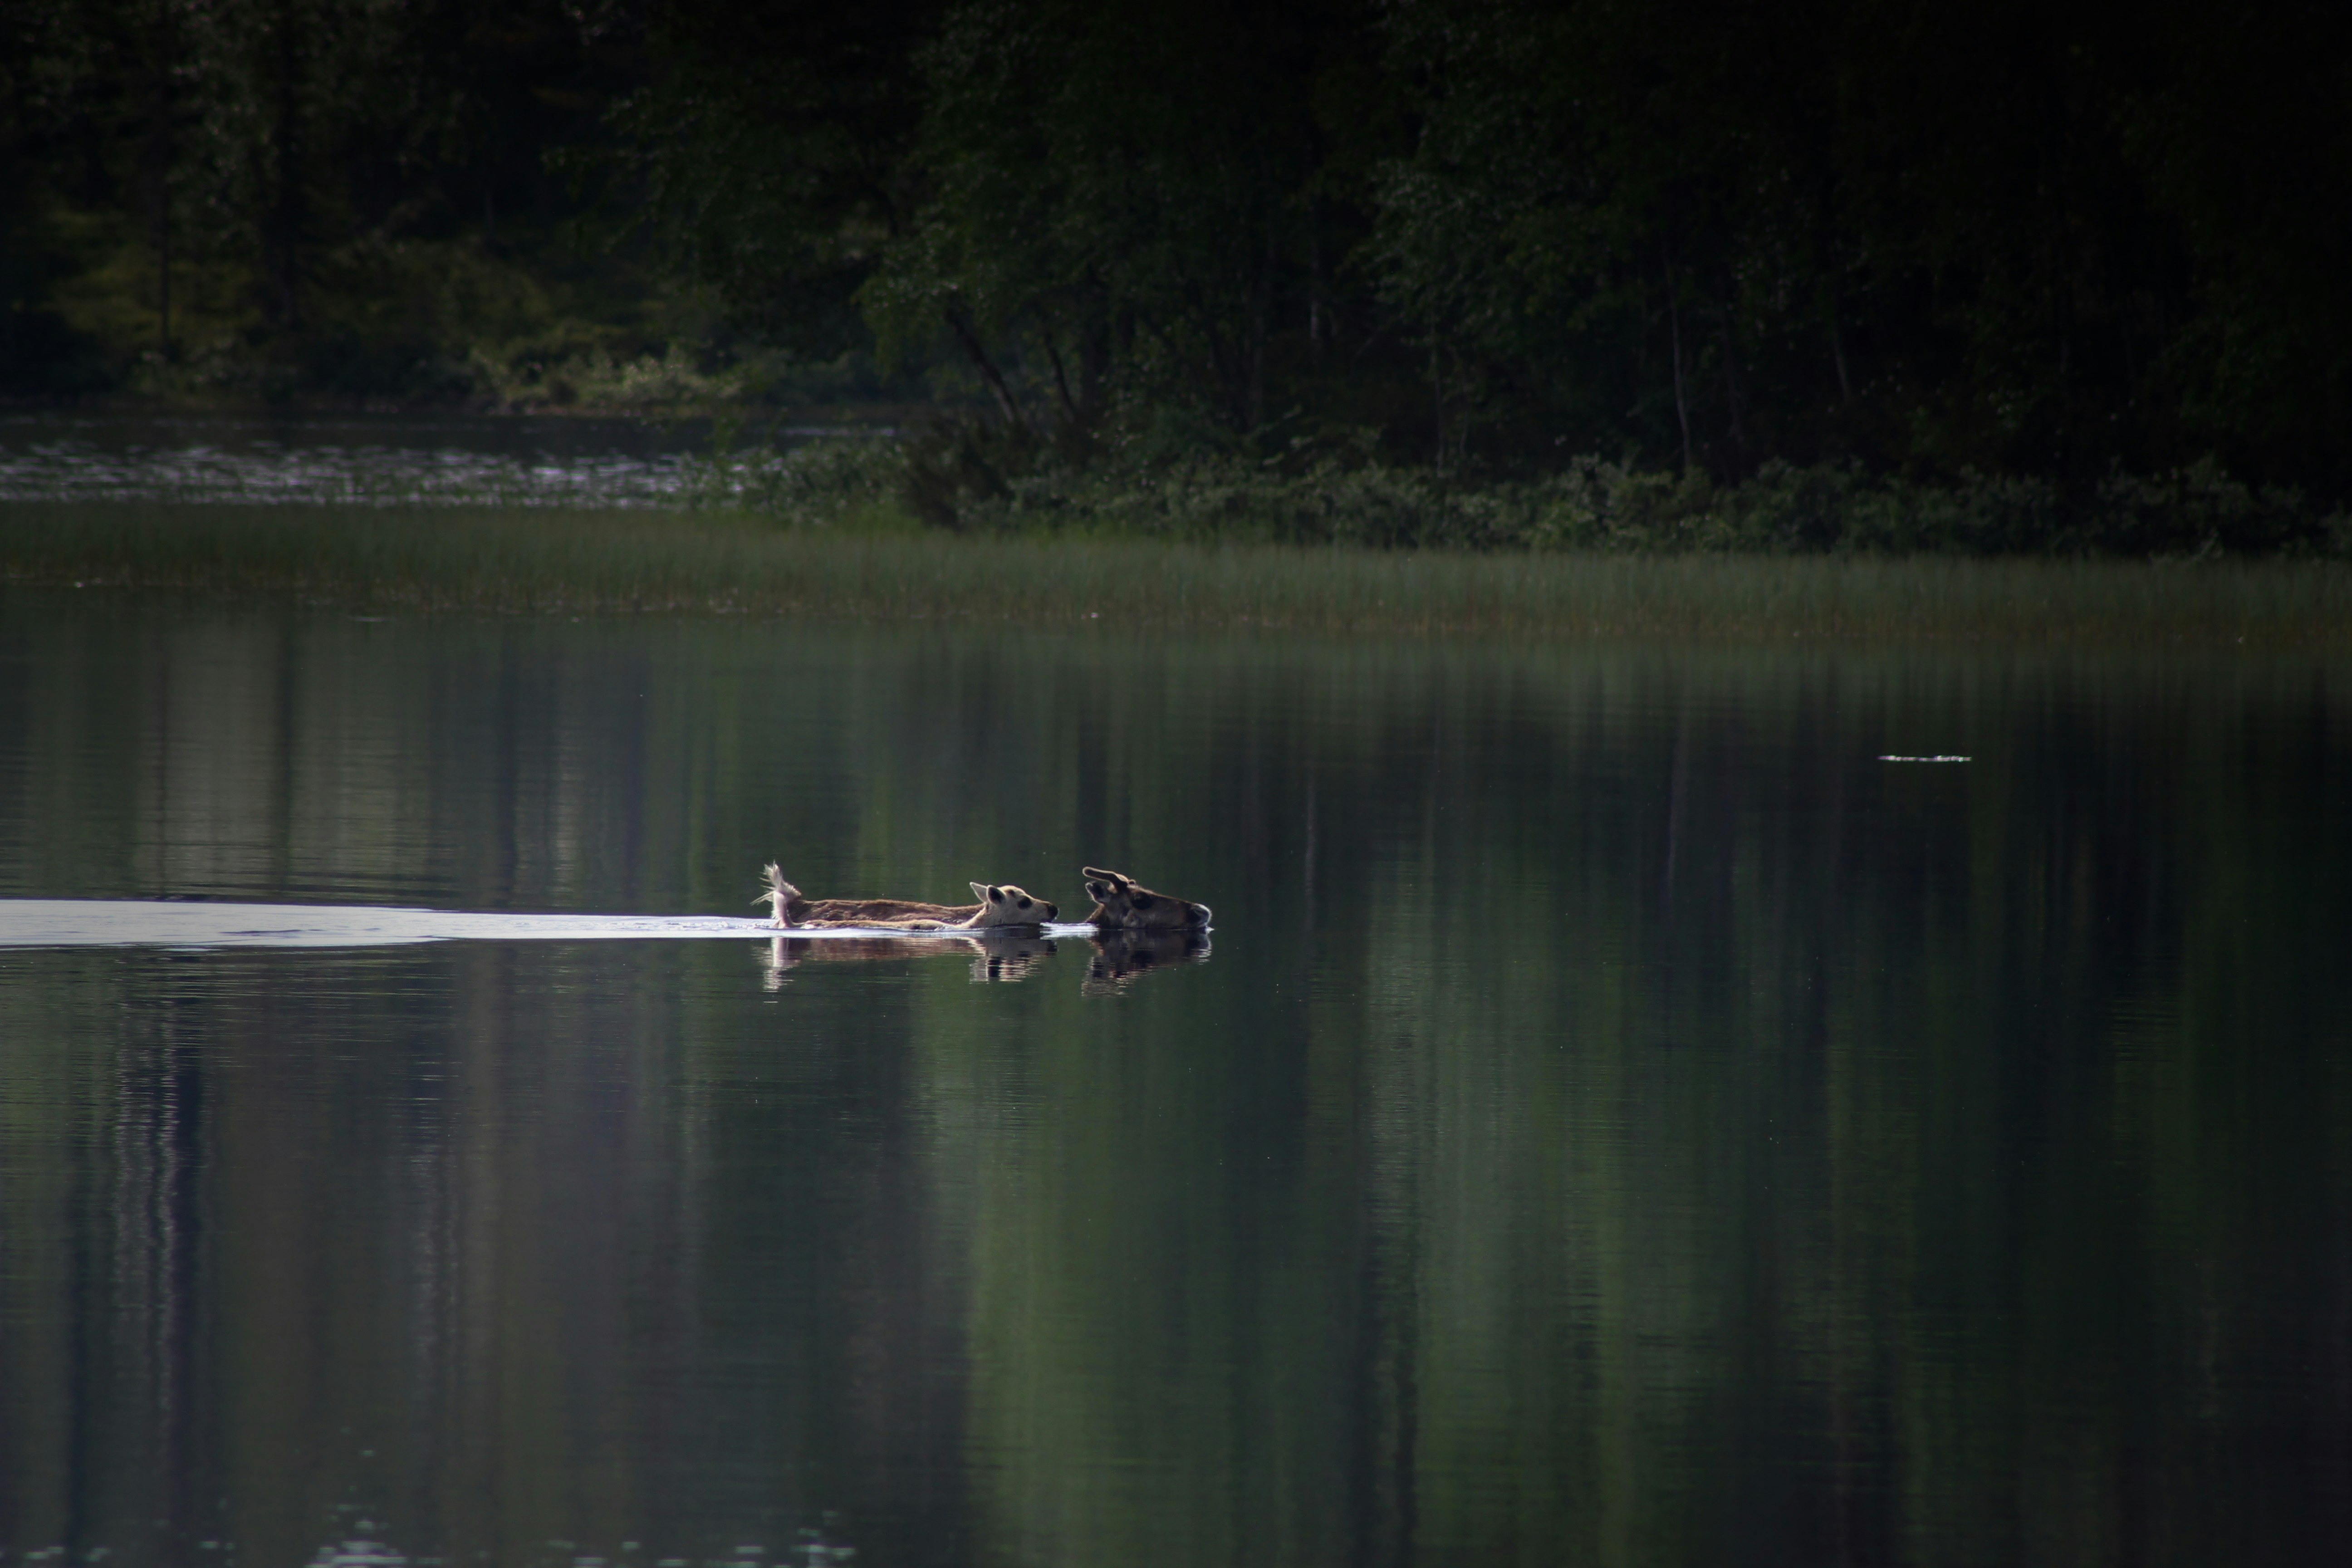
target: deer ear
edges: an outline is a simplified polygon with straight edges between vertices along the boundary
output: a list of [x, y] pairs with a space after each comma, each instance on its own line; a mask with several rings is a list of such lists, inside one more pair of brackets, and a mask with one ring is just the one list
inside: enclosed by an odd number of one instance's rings
[[968, 885], [975, 898], [984, 901], [989, 898], [990, 890], [988, 885], [976, 881], [970, 881]]

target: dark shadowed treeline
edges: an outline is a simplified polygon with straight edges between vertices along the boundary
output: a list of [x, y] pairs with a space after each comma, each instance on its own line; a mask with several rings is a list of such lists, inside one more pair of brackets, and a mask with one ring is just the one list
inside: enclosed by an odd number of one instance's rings
[[[2082, 495], [2114, 475], [2220, 474], [2338, 500], [2352, 474], [2337, 435], [2352, 416], [2352, 231], [2338, 213], [2352, 160], [2347, 25], [2338, 7], [2292, 5], [2243, 26], [2204, 5], [1887, 7], [1830, 0], [1762, 10], [1710, 0], [1602, 0], [1560, 6], [1455, 0], [1305, 0], [1287, 5], [905, 0], [858, 8], [711, 1], [628, 8], [317, 7], [312, 0], [250, 0], [197, 12], [163, 0], [15, 8], [6, 58], [10, 379], [53, 389], [120, 381], [132, 318], [167, 366], [217, 328], [281, 368], [280, 389], [626, 400], [621, 361], [661, 347], [675, 395], [770, 395], [741, 364], [896, 365], [957, 416], [918, 454], [915, 509], [950, 521], [1042, 473], [1134, 469], [1216, 451], [1305, 468], [1412, 461], [1445, 473], [1528, 474], [1583, 455], [1734, 481], [1770, 468], [1851, 465], [1914, 480], [2019, 474]], [[637, 303], [419, 307], [478, 288], [553, 288], [563, 218], [601, 237], [594, 276]]]
[[2334, 433], [2352, 412], [2352, 324], [2336, 287], [2352, 252], [2331, 198], [2352, 170], [2344, 24], [2333, 8], [2301, 7], [2242, 28], [2186, 4], [2126, 13], [2092, 4], [1936, 11], [1821, 1], [1763, 11], [1699, 0], [1545, 6], [1440, 0], [1253, 6], [1044, 1], [877, 8], [851, 23], [768, 6], [681, 6], [654, 13], [651, 84], [625, 115], [659, 231], [742, 310], [769, 310], [798, 289], [850, 300], [885, 352], [951, 363], [1006, 433], [968, 442], [960, 460], [1020, 468], [1023, 437], [1183, 447], [1245, 438], [1263, 455], [1367, 439], [1392, 456], [1524, 466], [1589, 450], [1737, 477], [1768, 463], [1858, 459], [1917, 474], [1993, 468], [2080, 479], [2215, 458], [2245, 477], [2336, 486], [2347, 477]]
[[597, 348], [623, 352], [658, 331], [661, 290], [623, 257], [585, 257], [568, 238], [579, 205], [550, 162], [556, 149], [594, 145], [608, 102], [642, 72], [642, 38], [629, 17], [533, 0], [353, 5], [317, 0], [14, 0], [0, 8], [0, 394], [50, 395], [125, 391], [173, 400], [425, 399], [497, 393], [499, 376], [529, 363]]

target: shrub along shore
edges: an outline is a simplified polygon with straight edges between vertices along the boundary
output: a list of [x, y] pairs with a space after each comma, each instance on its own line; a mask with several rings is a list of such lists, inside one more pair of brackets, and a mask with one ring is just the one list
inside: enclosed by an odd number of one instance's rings
[[2333, 560], [1969, 558], [1922, 555], [1412, 550], [1084, 534], [952, 534], [892, 522], [889, 511], [845, 510], [833, 523], [785, 527], [754, 510], [610, 510], [503, 508], [18, 502], [0, 508], [0, 582], [18, 588], [136, 590], [211, 597], [288, 599], [370, 612], [727, 614], [1161, 627], [1754, 640], [1792, 637], [1980, 643], [2342, 647], [2352, 642], [2352, 563]]
[[1301, 442], [1268, 454], [1139, 441], [1067, 453], [1000, 427], [939, 421], [908, 440], [837, 439], [708, 459], [694, 468], [695, 496], [707, 502], [750, 507], [793, 523], [898, 521], [958, 532], [1106, 536], [1208, 542], [1623, 553], [1688, 552], [2178, 556], [2217, 554], [2352, 558], [2352, 513], [2315, 504], [2293, 487], [2250, 487], [2208, 461], [2154, 476], [2120, 472], [2071, 486], [2032, 476], [1974, 473], [1923, 481], [1872, 473], [1857, 463], [1768, 464], [1748, 479], [1720, 485], [1698, 469], [1675, 474], [1587, 455], [1532, 476], [1452, 471], [1375, 461], [1370, 439]]

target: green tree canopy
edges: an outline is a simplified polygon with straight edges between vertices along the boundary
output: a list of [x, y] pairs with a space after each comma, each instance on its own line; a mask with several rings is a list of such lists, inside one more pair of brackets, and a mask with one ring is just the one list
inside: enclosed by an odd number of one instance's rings
[[2352, 13], [2311, 0], [2241, 19], [2182, 0], [2126, 9], [2089, 0], [1960, 8], [1813, 0], [1763, 10], [1722, 0], [1298, 0], [1275, 5], [1142, 0], [897, 0], [855, 7], [730, 1], [453, 0], [11, 0], [0, 12], [0, 338], [17, 390], [103, 384], [111, 370], [87, 353], [104, 291], [167, 358], [175, 311], [224, 322], [324, 390], [433, 389], [412, 371], [488, 319], [419, 293], [467, 274], [457, 249], [390, 265], [402, 245], [468, 243], [530, 261], [535, 289], [562, 274], [559, 233], [590, 206], [720, 307], [728, 337], [822, 358], [874, 347], [1013, 429], [1080, 434], [1072, 452], [1148, 432], [1272, 454], [1310, 445], [1527, 471], [1579, 453], [1738, 478], [1774, 462], [1853, 462], [1914, 478], [2007, 472], [2072, 485], [2211, 459], [2245, 479], [2352, 494], [2352, 318], [2341, 195], [2352, 180]]

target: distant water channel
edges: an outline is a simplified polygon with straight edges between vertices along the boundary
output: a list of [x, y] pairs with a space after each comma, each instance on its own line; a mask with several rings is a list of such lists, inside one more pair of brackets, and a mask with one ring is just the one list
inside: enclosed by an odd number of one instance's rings
[[1506, 647], [661, 619], [394, 619], [22, 591], [0, 596], [0, 896], [649, 916], [747, 916], [767, 858], [814, 892], [961, 897], [968, 879], [1011, 880], [1080, 909], [1079, 865], [1110, 865], [1216, 910], [1205, 952], [707, 938], [210, 945], [200, 920], [132, 946], [0, 947], [0, 1550], [84, 1564], [621, 1564], [2304, 1563], [2352, 1542], [2352, 699], [2342, 665], [2287, 658]]
[[[617, 508], [676, 506], [719, 480], [708, 465], [713, 430], [707, 418], [667, 422], [614, 417], [383, 414], [288, 414], [278, 417], [205, 414], [139, 416], [31, 412], [0, 416], [0, 505], [11, 501], [155, 501], [198, 504], [236, 503], [480, 504]], [[738, 434], [787, 442], [826, 431], [779, 425]]]

